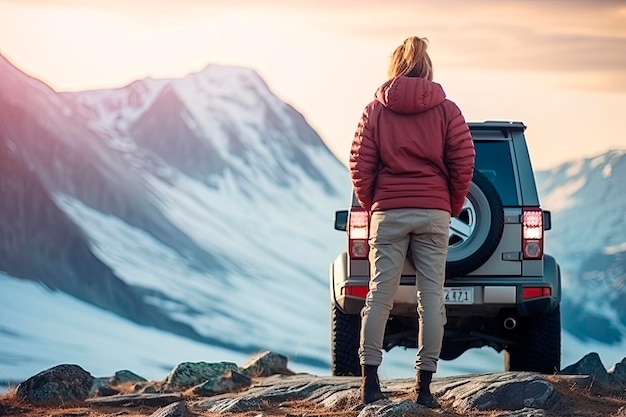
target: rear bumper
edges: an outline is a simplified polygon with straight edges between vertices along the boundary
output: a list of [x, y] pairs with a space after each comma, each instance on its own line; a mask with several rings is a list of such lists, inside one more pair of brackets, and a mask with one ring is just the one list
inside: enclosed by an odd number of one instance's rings
[[[514, 311], [518, 317], [523, 317], [546, 313], [552, 311], [560, 302], [561, 293], [560, 282], [560, 269], [553, 257], [546, 256], [544, 262], [544, 276], [532, 277], [496, 277], [492, 276], [484, 277], [471, 276], [452, 279], [448, 279], [444, 286], [448, 288], [458, 288], [469, 287], [473, 288], [474, 299], [472, 304], [446, 304], [446, 310], [448, 317], [462, 317], [497, 316], [503, 310]], [[331, 265], [330, 272], [331, 302], [336, 303], [339, 309], [346, 314], [359, 314], [364, 305], [364, 299], [346, 294], [345, 287], [350, 286], [368, 287], [369, 276], [346, 277], [346, 260], [345, 253], [337, 257]], [[415, 283], [415, 276], [402, 276], [399, 288], [395, 296], [391, 315], [398, 316], [416, 316], [417, 297]], [[551, 289], [550, 295], [526, 299], [522, 296], [524, 287], [547, 287]]]
[[[457, 288], [472, 287], [474, 296], [473, 304], [446, 304], [446, 308], [448, 317], [461, 316], [497, 316], [502, 309], [515, 310], [518, 316], [522, 317], [546, 313], [552, 310], [559, 304], [558, 291], [543, 279], [526, 279], [523, 283], [512, 284], [504, 280], [498, 281], [489, 278], [489, 283], [464, 280], [461, 284], [458, 280], [454, 282], [446, 282], [446, 288]], [[398, 316], [416, 316], [417, 296], [414, 280], [407, 277], [400, 286], [395, 297], [391, 315]], [[348, 280], [335, 286], [334, 295], [335, 301], [340, 309], [347, 314], [359, 314], [364, 305], [364, 298], [346, 295], [345, 285], [367, 286], [367, 277], [356, 277]], [[550, 287], [552, 296], [543, 296], [530, 299], [523, 299], [523, 287]]]

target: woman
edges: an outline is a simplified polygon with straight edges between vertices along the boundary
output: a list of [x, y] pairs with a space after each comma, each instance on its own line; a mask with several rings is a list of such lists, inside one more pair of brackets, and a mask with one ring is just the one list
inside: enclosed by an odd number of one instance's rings
[[389, 79], [377, 91], [374, 100], [365, 108], [353, 140], [350, 157], [350, 175], [356, 195], [362, 207], [370, 212], [369, 258], [371, 267], [369, 290], [362, 313], [359, 355], [362, 371], [361, 400], [366, 404], [384, 398], [380, 388], [377, 371], [382, 359], [382, 345], [385, 327], [406, 257], [410, 255], [415, 265], [419, 323], [418, 348], [415, 361], [417, 402], [431, 408], [440, 408], [439, 404], [430, 391], [431, 377], [437, 369], [446, 319], [443, 293], [450, 217], [459, 215], [472, 179], [475, 153], [468, 127], [458, 106], [447, 99], [442, 87], [433, 81], [432, 63], [427, 52], [427, 39], [414, 36], [406, 39], [392, 54], [389, 69]]

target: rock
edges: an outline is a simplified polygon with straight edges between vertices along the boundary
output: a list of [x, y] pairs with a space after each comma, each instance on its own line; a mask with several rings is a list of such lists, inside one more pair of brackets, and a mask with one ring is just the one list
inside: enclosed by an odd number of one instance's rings
[[[109, 377], [98, 377], [93, 380], [91, 388], [90, 387], [89, 397], [107, 396], [107, 392], [112, 389], [109, 384]], [[114, 395], [118, 393], [116, 389], [113, 394], [108, 395]]]
[[[236, 364], [227, 362], [215, 363], [181, 363], [168, 376], [169, 387], [187, 391], [190, 382], [201, 380], [191, 389], [196, 396], [185, 396], [181, 393], [163, 393], [162, 385], [167, 381], [153, 381], [137, 382], [136, 386], [146, 391], [158, 390], [158, 393], [133, 393], [86, 399], [82, 405], [108, 407], [161, 407], [151, 417], [179, 417], [209, 413], [257, 413], [269, 405], [277, 407], [297, 401], [304, 401], [324, 407], [330, 413], [349, 411], [362, 417], [390, 417], [431, 413], [413, 401], [414, 379], [381, 379], [382, 392], [390, 398], [363, 407], [359, 398], [360, 377], [346, 377], [318, 376], [300, 373], [293, 375], [277, 374], [253, 380], [236, 369]], [[485, 412], [494, 417], [543, 417], [547, 411], [557, 412], [567, 402], [550, 381], [559, 380], [559, 385], [584, 389], [595, 380], [587, 374], [545, 376], [540, 374], [527, 372], [507, 372], [490, 374], [435, 378], [430, 388], [445, 408], [461, 415]], [[71, 393], [86, 383], [80, 377], [85, 377], [91, 389], [101, 391], [113, 388], [108, 384], [113, 378], [94, 378], [76, 365], [63, 365], [40, 374], [56, 374], [55, 383]], [[607, 373], [615, 381], [622, 381], [626, 365], [626, 358]], [[598, 369], [593, 356], [579, 362], [583, 365], [580, 369]], [[263, 369], [286, 369], [286, 360], [281, 359], [277, 366]], [[9, 410], [0, 400], [0, 415]], [[126, 377], [133, 378], [132, 373], [119, 374], [120, 381]], [[79, 400], [66, 399], [63, 404], [67, 405]], [[18, 391], [24, 391], [28, 385], [26, 380]], [[208, 395], [212, 398], [196, 398]], [[129, 384], [123, 391], [131, 389]], [[602, 385], [596, 381], [595, 387]], [[236, 395], [229, 393], [239, 391]]]
[[257, 410], [261, 403], [269, 402], [277, 404], [286, 401], [303, 400], [303, 399], [317, 403], [321, 403], [340, 391], [349, 392], [352, 398], [357, 398], [360, 384], [360, 378], [347, 377], [343, 378], [329, 377], [321, 377], [304, 374], [292, 375], [294, 376], [274, 375], [260, 380], [235, 398], [221, 398], [217, 397], [194, 402], [190, 407], [195, 413], [213, 412], [217, 413], [226, 412], [244, 412]]
[[[117, 371], [113, 377], [102, 377], [94, 378], [92, 386], [90, 390], [89, 397], [96, 397], [109, 396], [118, 394], [121, 390], [114, 388], [117, 386], [126, 383], [135, 382], [139, 384], [149, 383], [146, 379], [128, 370], [124, 370], [120, 371]], [[135, 392], [143, 388], [143, 386], [139, 387], [135, 387]]]
[[161, 407], [169, 405], [173, 403], [183, 401], [184, 397], [178, 393], [171, 393], [169, 394], [124, 394], [107, 397], [87, 399], [85, 402], [94, 406], [116, 406], [127, 407], [148, 406]]
[[609, 378], [611, 381], [611, 383], [618, 386], [618, 388], [626, 388], [626, 357], [621, 362], [617, 363], [612, 367], [608, 371]]
[[447, 379], [451, 382], [433, 384], [432, 389], [433, 393], [440, 396], [442, 400], [452, 400], [454, 408], [462, 412], [467, 412], [471, 410], [520, 410], [528, 407], [549, 410], [555, 408], [565, 401], [559, 392], [540, 374], [520, 372], [506, 372], [502, 373]]
[[173, 403], [158, 410], [151, 414], [149, 417], [185, 417], [187, 410], [184, 400], [179, 402]]
[[238, 366], [234, 363], [228, 362], [209, 363], [205, 362], [183, 362], [175, 367], [165, 379], [165, 390], [182, 390], [190, 388], [203, 383], [209, 380], [216, 380], [222, 376], [228, 371], [234, 371], [238, 370]]
[[343, 389], [339, 388], [338, 390], [332, 390], [325, 398], [321, 400], [321, 404], [325, 407], [333, 411], [341, 411], [354, 408], [356, 405], [360, 404], [360, 397], [358, 389]]
[[155, 393], [159, 393], [159, 391], [154, 385], [150, 384], [146, 385], [136, 385], [135, 388], [135, 392], [140, 393], [149, 393], [153, 394]]
[[255, 396], [265, 401], [279, 402], [296, 399], [304, 399], [318, 403], [323, 401], [335, 392], [351, 389], [358, 390], [360, 386], [360, 378], [351, 378], [321, 377], [304, 374], [292, 375], [294, 376], [278, 375], [267, 377], [253, 385], [243, 396]]
[[148, 380], [128, 370], [123, 370], [115, 372], [114, 376], [110, 378], [109, 383], [114, 386], [117, 385], [130, 382], [138, 383], [141, 382], [146, 382]]
[[90, 392], [90, 397], [96, 396], [97, 397], [101, 397], [110, 396], [114, 395], [119, 394], [120, 391], [117, 390], [108, 386], [101, 386], [103, 387], [99, 387], [95, 393], [96, 394], [92, 396]]
[[208, 402], [203, 402], [193, 405], [193, 411], [202, 413], [206, 412], [215, 413], [234, 413], [258, 410], [261, 404], [261, 400], [254, 398], [229, 398]]
[[577, 362], [561, 370], [558, 374], [583, 375], [590, 375], [594, 381], [598, 382], [603, 385], [610, 383], [610, 377], [600, 359], [599, 354], [593, 352], [586, 355]]
[[39, 373], [23, 382], [18, 385], [16, 393], [18, 399], [29, 403], [43, 405], [56, 405], [76, 403], [84, 400], [89, 397], [94, 378], [91, 374], [77, 365], [64, 364], [50, 368]]
[[403, 417], [411, 413], [416, 414], [427, 410], [424, 406], [420, 405], [413, 401], [406, 400], [399, 402], [392, 402], [388, 400], [380, 400], [368, 405], [363, 408], [358, 415], [358, 417]]
[[491, 416], [494, 417], [545, 417], [545, 411], [541, 409], [529, 408], [525, 408], [523, 409], [510, 412], [501, 413]]
[[226, 374], [214, 379], [213, 378], [208, 380], [202, 384], [193, 388], [193, 393], [200, 396], [210, 396], [223, 393], [239, 391], [250, 386], [252, 382], [248, 376], [235, 371], [229, 370]]
[[292, 375], [295, 374], [287, 368], [287, 364], [288, 360], [286, 356], [269, 351], [262, 351], [254, 356], [242, 366], [242, 373], [251, 377], [267, 377], [275, 374]]

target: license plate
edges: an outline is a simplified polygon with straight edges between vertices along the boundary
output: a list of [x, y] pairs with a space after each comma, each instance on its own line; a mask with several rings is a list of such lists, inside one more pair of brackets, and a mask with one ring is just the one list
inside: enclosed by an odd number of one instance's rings
[[444, 288], [444, 300], [445, 304], [474, 304], [474, 287], [462, 287], [460, 288]]

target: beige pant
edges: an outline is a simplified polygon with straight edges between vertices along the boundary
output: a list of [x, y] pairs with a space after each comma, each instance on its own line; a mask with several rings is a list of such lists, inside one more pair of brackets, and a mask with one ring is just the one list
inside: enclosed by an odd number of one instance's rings
[[416, 269], [416, 287], [418, 303], [419, 330], [418, 335], [418, 351], [416, 355], [415, 369], [436, 372], [442, 344], [443, 330], [446, 321], [445, 306], [443, 300], [443, 287], [445, 276], [445, 266], [448, 248], [448, 240], [450, 213], [442, 210], [409, 208], [372, 212], [370, 227], [370, 248], [369, 259], [371, 268], [369, 289], [362, 315], [359, 356], [361, 364], [378, 365], [382, 362], [382, 345], [385, 328], [393, 303], [394, 295], [398, 287], [402, 270], [409, 250]]

